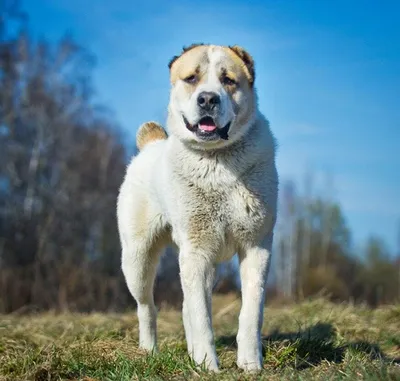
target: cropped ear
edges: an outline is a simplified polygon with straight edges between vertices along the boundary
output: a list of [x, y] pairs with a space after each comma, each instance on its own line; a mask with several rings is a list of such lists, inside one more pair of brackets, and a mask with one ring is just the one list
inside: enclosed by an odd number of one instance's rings
[[186, 47], [184, 46], [180, 55], [177, 55], [172, 58], [169, 62], [168, 64], [168, 68], [171, 69], [172, 66], [175, 61], [179, 58], [186, 52], [196, 47], [206, 45], [203, 43], [195, 43]]
[[255, 72], [254, 61], [251, 55], [241, 47], [237, 45], [233, 45], [235, 46], [229, 46], [229, 47], [243, 62], [246, 68], [247, 68], [249, 79], [250, 84], [253, 85], [255, 80]]

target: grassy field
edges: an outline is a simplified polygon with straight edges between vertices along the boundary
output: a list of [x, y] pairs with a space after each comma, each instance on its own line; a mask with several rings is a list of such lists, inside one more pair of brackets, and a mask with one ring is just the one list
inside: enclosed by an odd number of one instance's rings
[[144, 379], [159, 380], [163, 379], [240, 380], [262, 379], [275, 380], [340, 379], [359, 380], [400, 380], [400, 305], [373, 310], [345, 305], [334, 305], [322, 300], [315, 300], [292, 306], [271, 306], [265, 309], [264, 340], [264, 369], [260, 375], [246, 375], [237, 368], [235, 362], [236, 357], [235, 338], [240, 301], [233, 296], [218, 297], [214, 298], [214, 324], [217, 348], [221, 365], [221, 372], [217, 375], [207, 373], [196, 367], [187, 357], [180, 312], [169, 310], [161, 310], [158, 317], [160, 353], [154, 356], [147, 355], [137, 349], [137, 320], [134, 313], [120, 314], [42, 314], [27, 316], [0, 316], [0, 380], [139, 380]]

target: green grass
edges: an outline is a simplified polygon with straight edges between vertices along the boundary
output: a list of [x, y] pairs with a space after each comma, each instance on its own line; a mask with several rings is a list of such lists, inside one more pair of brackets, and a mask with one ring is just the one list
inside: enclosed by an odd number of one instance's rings
[[217, 296], [214, 300], [214, 325], [217, 349], [222, 371], [217, 375], [205, 372], [190, 361], [187, 355], [180, 312], [171, 310], [161, 310], [158, 319], [160, 352], [152, 357], [137, 349], [137, 320], [134, 313], [120, 314], [66, 314], [58, 315], [50, 313], [26, 316], [0, 316], [0, 380], [141, 380], [190, 379], [213, 380], [292, 380], [318, 379], [323, 380], [400, 380], [400, 306], [388, 306], [374, 310], [346, 305], [335, 305], [319, 299], [289, 306], [271, 306], [265, 309], [264, 328], [264, 370], [259, 375], [248, 375], [236, 368], [236, 356], [235, 339], [240, 301], [233, 296]]

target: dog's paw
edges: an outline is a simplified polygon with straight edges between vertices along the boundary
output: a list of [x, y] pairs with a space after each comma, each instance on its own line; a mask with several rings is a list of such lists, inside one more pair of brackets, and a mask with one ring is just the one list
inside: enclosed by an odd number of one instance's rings
[[246, 372], [253, 373], [259, 372], [263, 369], [262, 362], [258, 359], [254, 361], [252, 361], [245, 359], [238, 359], [237, 364], [238, 367]]
[[218, 359], [215, 354], [211, 353], [208, 354], [204, 351], [200, 351], [198, 350], [191, 356], [195, 363], [202, 368], [208, 371], [219, 372], [219, 364]]
[[219, 367], [217, 363], [209, 363], [209, 364], [205, 366], [205, 369], [210, 372], [216, 373], [220, 373], [220, 371]]
[[153, 346], [145, 345], [141, 344], [140, 346], [139, 344], [139, 349], [146, 352], [150, 354], [156, 354], [158, 353], [158, 349], [157, 346]]
[[158, 353], [158, 349], [157, 344], [155, 340], [150, 338], [141, 338], [139, 342], [139, 349], [153, 354]]
[[238, 348], [237, 357], [237, 366], [247, 372], [255, 372], [259, 371], [263, 369], [263, 362], [262, 349], [261, 342], [255, 338], [248, 335], [247, 336], [238, 334], [237, 339]]
[[202, 358], [202, 360], [199, 356], [198, 359], [194, 358], [194, 360], [198, 366], [208, 371], [210, 371], [218, 373], [219, 371], [219, 366], [217, 358]]
[[239, 346], [238, 351], [237, 366], [247, 372], [254, 372], [261, 371], [263, 368], [261, 351], [257, 350], [253, 346], [249, 348], [243, 348], [243, 346]]

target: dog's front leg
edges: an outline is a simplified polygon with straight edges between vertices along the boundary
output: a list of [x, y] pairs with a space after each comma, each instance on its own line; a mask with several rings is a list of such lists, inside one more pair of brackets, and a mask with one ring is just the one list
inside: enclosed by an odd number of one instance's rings
[[237, 337], [238, 349], [237, 365], [241, 368], [247, 371], [254, 371], [262, 369], [262, 354], [261, 331], [263, 320], [263, 313], [266, 281], [269, 267], [271, 246], [269, 243], [266, 248], [257, 246], [248, 248], [239, 253], [242, 297], [242, 305], [239, 318], [239, 328]]
[[216, 354], [212, 327], [211, 306], [212, 290], [215, 271], [213, 263], [204, 254], [194, 251], [182, 251], [179, 256], [181, 280], [184, 297], [184, 320], [189, 353], [197, 364], [205, 364], [207, 369], [217, 371], [218, 369], [218, 360]]

